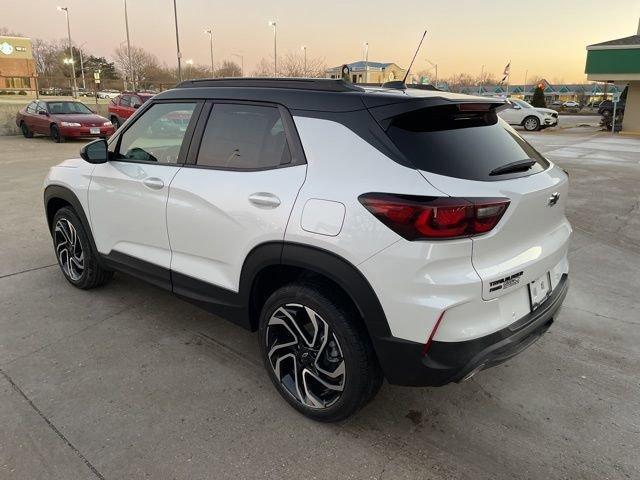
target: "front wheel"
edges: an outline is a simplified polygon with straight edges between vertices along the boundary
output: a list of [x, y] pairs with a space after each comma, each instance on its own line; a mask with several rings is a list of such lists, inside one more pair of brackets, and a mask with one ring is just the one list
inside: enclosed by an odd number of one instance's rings
[[120, 127], [120, 122], [118, 118], [114, 116], [112, 116], [110, 120], [113, 125], [114, 126], [116, 130]]
[[303, 414], [317, 421], [330, 422], [342, 420], [350, 416], [367, 403], [378, 391], [382, 382], [382, 374], [369, 338], [356, 313], [329, 288], [321, 284], [299, 283], [283, 287], [271, 295], [263, 307], [260, 319], [259, 340], [265, 366], [274, 385], [286, 401]]
[[525, 119], [523, 123], [524, 129], [527, 131], [536, 131], [540, 129], [540, 120], [536, 117], [530, 116]]
[[28, 127], [25, 122], [22, 122], [20, 126], [21, 131], [24, 137], [27, 138], [31, 138], [33, 137], [33, 133]]
[[61, 133], [58, 126], [53, 124], [50, 128], [50, 135], [52, 139], [55, 143], [64, 143], [65, 139], [65, 137], [61, 135]]
[[75, 211], [68, 207], [63, 207], [54, 214], [52, 225], [52, 234], [55, 252], [60, 267], [66, 279], [73, 285], [82, 289], [91, 289], [108, 283], [113, 276], [113, 272], [105, 269], [100, 265], [95, 254], [92, 249], [89, 238], [80, 220]]

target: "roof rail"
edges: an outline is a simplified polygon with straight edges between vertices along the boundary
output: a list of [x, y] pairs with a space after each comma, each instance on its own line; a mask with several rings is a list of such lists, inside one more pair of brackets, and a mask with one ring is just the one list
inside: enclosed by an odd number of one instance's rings
[[184, 81], [178, 84], [175, 88], [214, 87], [244, 87], [275, 88], [294, 89], [337, 92], [342, 92], [365, 91], [359, 87], [340, 79], [291, 78], [275, 78], [259, 77], [255, 78], [245, 77], [232, 77], [233, 78], [197, 79]]

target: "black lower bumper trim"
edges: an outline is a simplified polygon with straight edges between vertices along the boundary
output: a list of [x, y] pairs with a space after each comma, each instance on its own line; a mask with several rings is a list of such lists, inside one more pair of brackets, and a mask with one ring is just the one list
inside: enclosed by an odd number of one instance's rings
[[472, 372], [497, 365], [520, 353], [543, 335], [552, 323], [568, 291], [568, 276], [564, 274], [559, 283], [547, 300], [535, 310], [508, 327], [481, 338], [460, 342], [433, 342], [426, 356], [422, 355], [422, 344], [391, 337], [374, 339], [377, 353], [387, 380], [392, 384], [411, 386], [439, 386], [462, 380]]

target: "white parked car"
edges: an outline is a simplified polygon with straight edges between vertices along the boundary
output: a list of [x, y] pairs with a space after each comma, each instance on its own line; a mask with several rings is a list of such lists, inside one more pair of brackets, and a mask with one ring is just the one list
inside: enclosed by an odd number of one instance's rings
[[116, 97], [122, 93], [117, 90], [102, 90], [97, 93], [98, 98], [107, 99], [111, 99]]
[[116, 270], [137, 276], [257, 333], [262, 357], [270, 379], [285, 400], [302, 413], [321, 422], [346, 418], [373, 398], [385, 378], [394, 385], [435, 386], [462, 381], [523, 351], [551, 327], [568, 289], [567, 250], [572, 229], [565, 215], [568, 187], [567, 175], [533, 148], [495, 113], [505, 100], [451, 94], [439, 91], [362, 88], [336, 80], [222, 79], [185, 82], [148, 100], [108, 141], [97, 140], [83, 147], [80, 157], [51, 168], [45, 181], [45, 210], [58, 263], [66, 279], [77, 288], [89, 289], [106, 284]]
[[545, 128], [558, 125], [558, 112], [553, 109], [534, 107], [524, 100], [511, 98], [507, 100], [508, 106], [499, 112], [499, 116], [511, 125], [523, 126], [526, 131], [536, 131]]
[[567, 101], [562, 104], [562, 106], [565, 108], [580, 108], [580, 104], [578, 102], [574, 101]]

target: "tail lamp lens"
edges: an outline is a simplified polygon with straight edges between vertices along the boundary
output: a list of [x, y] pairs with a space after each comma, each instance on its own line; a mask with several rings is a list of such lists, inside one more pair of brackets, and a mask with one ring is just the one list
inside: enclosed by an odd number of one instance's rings
[[509, 205], [510, 201], [504, 198], [463, 198], [441, 197], [427, 197], [374, 193], [360, 195], [359, 200], [364, 207], [383, 223], [407, 240], [460, 238], [485, 233], [493, 229], [497, 224]]

